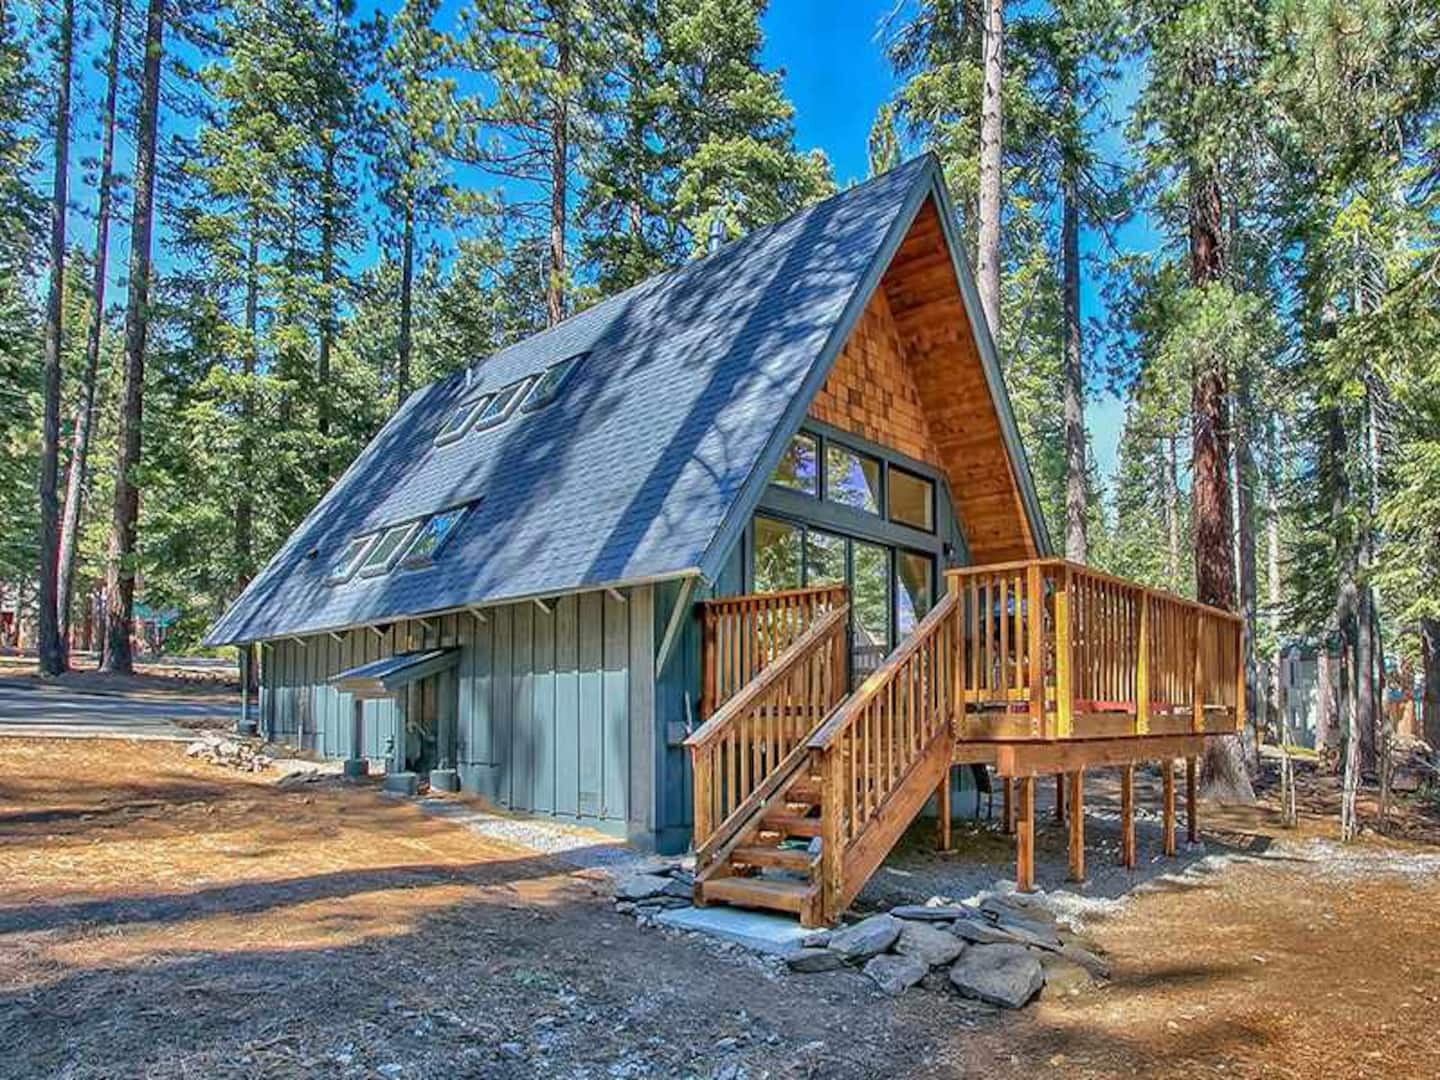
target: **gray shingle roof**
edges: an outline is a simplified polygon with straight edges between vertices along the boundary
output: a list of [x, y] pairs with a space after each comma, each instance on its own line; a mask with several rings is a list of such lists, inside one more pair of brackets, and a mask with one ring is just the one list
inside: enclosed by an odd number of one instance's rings
[[[655, 277], [482, 361], [469, 391], [461, 374], [423, 388], [410, 397], [208, 634], [209, 644], [228, 644], [384, 621], [391, 618], [697, 571], [714, 574], [722, 540], [749, 511], [743, 505], [783, 419], [805, 409], [799, 396], [863, 302], [901, 214], [938, 180], [934, 159], [920, 158], [667, 274]], [[348, 538], [474, 498], [483, 500], [463, 521], [433, 567], [326, 585], [326, 573]], [[589, 354], [552, 406], [435, 448], [433, 435], [466, 393], [499, 387], [582, 351]]]

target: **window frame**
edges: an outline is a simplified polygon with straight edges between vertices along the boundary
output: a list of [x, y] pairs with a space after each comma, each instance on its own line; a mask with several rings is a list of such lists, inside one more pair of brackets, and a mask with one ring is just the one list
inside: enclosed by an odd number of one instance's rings
[[[487, 406], [476, 418], [469, 427], [469, 431], [475, 433], [492, 429], [504, 423], [515, 413], [520, 403], [528, 392], [529, 386], [535, 379], [535, 375], [531, 374], [503, 385], [490, 393], [491, 400]], [[502, 411], [487, 419], [484, 414], [496, 401], [508, 392], [512, 392]]]
[[[821, 470], [820, 501], [830, 505], [842, 507], [886, 521], [890, 520], [888, 516], [888, 505], [887, 462], [884, 458], [858, 448], [842, 440], [826, 437], [821, 448], [823, 463]], [[872, 462], [876, 469], [875, 510], [832, 498], [829, 455], [832, 449], [850, 455], [859, 463], [864, 475], [864, 461]]]
[[368, 559], [370, 552], [378, 538], [384, 529], [360, 534], [346, 540], [344, 550], [348, 551], [356, 545], [360, 545], [358, 552], [345, 565], [349, 568], [338, 573], [333, 563], [327, 570], [325, 585], [336, 586], [349, 582], [357, 575], [360, 567]]
[[460, 427], [447, 431], [449, 421], [434, 438], [434, 446], [445, 446], [460, 440], [471, 431], [479, 417], [485, 410], [495, 395], [492, 390], [463, 401], [446, 414], [452, 421], [456, 414], [463, 410], [468, 410], [468, 418]]
[[824, 466], [825, 440], [817, 433], [803, 428], [793, 434], [786, 446], [786, 452], [796, 440], [806, 440], [813, 446], [814, 460], [814, 490], [807, 490], [781, 483], [775, 479], [779, 466], [771, 472], [768, 485], [782, 491], [789, 492], [804, 498], [821, 501], [823, 497], [824, 484], [823, 480]]
[[[884, 483], [885, 505], [884, 520], [903, 527], [930, 534], [936, 534], [938, 530], [938, 506], [936, 481], [913, 470], [887, 462], [885, 466], [885, 479]], [[893, 487], [890, 482], [891, 473], [898, 473], [909, 479], [918, 481], [928, 488], [928, 526], [914, 524], [896, 517], [891, 506]]]
[[[407, 571], [433, 567], [478, 500], [468, 502], [453, 505], [433, 512], [419, 520], [419, 527], [404, 545], [400, 556], [393, 569]], [[456, 519], [429, 554], [424, 556], [417, 556], [412, 552], [434, 520], [453, 512], [457, 514]]]
[[[355, 576], [366, 579], [385, 575], [395, 568], [403, 554], [408, 548], [423, 522], [424, 518], [416, 518], [381, 527], [375, 534], [376, 539], [369, 550], [366, 558], [357, 569]], [[400, 541], [381, 564], [370, 566], [370, 560], [382, 545], [385, 537], [402, 529], [407, 530]]]
[[[526, 390], [518, 407], [518, 412], [529, 413], [541, 411], [554, 403], [565, 389], [589, 354], [584, 351], [550, 365], [532, 377], [532, 382]], [[563, 372], [545, 400], [538, 402], [533, 400], [536, 392], [550, 372], [563, 365], [568, 365], [568, 369]]]

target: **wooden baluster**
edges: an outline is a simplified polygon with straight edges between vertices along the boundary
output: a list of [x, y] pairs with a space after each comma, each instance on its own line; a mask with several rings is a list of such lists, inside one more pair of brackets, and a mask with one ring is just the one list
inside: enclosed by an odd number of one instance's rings
[[1026, 621], [1028, 626], [1029, 684], [1031, 726], [1034, 736], [1045, 737], [1045, 719], [1043, 644], [1043, 591], [1040, 566], [1033, 562], [1028, 569], [1026, 608]]
[[1192, 730], [1197, 733], [1204, 732], [1204, 697], [1201, 637], [1202, 614], [1199, 608], [1195, 608], [1193, 616], [1193, 670], [1192, 693]]
[[998, 668], [999, 684], [998, 688], [1000, 700], [1005, 703], [1005, 713], [1009, 712], [1010, 673], [1009, 668], [1009, 627], [1010, 621], [1007, 609], [1009, 601], [1009, 580], [1005, 576], [997, 579], [999, 586], [998, 624], [999, 649]]
[[1147, 735], [1150, 729], [1151, 709], [1150, 674], [1149, 605], [1148, 598], [1143, 592], [1139, 599], [1139, 624], [1138, 657], [1135, 675], [1136, 711], [1135, 734], [1142, 736]]

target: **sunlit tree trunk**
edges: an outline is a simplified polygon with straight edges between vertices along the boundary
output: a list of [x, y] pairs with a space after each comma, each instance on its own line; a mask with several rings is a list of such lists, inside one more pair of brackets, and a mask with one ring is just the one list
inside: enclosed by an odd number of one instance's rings
[[136, 157], [124, 347], [124, 371], [112, 525], [107, 570], [106, 646], [103, 666], [106, 671], [128, 673], [134, 670], [131, 643], [136, 566], [139, 493], [134, 474], [140, 463], [142, 414], [155, 186], [154, 179], [166, 0], [148, 0], [142, 83], [136, 130]]
[[[80, 405], [76, 412], [71, 456], [62, 513], [56, 609], [61, 639], [68, 642], [79, 526], [85, 489], [88, 458], [95, 419], [95, 402], [99, 355], [103, 337], [113, 179], [114, 142], [119, 78], [119, 59], [125, 8], [124, 0], [113, 0], [114, 12], [106, 64], [107, 86], [104, 111], [92, 293], [91, 317], [87, 337]], [[93, 619], [88, 609], [85, 620], [85, 641], [90, 647]]]
[[66, 670], [68, 645], [62, 635], [58, 606], [59, 510], [58, 495], [61, 387], [61, 362], [64, 274], [68, 193], [69, 133], [74, 12], [73, 0], [63, 0], [58, 35], [56, 72], [58, 83], [55, 117], [50, 246], [50, 276], [45, 333], [43, 379], [44, 396], [39, 494], [41, 535], [39, 549], [38, 598], [39, 665], [42, 675], [58, 675]]
[[1000, 335], [1000, 275], [1001, 217], [1003, 194], [1003, 119], [1002, 96], [1003, 66], [1004, 0], [984, 0], [983, 73], [979, 159], [978, 232], [976, 268], [977, 286], [983, 312], [992, 337], [998, 342]]
[[399, 326], [397, 369], [397, 407], [404, 403], [410, 392], [411, 367], [415, 230], [414, 196], [406, 192], [402, 240]]
[[568, 89], [563, 85], [569, 80], [570, 68], [569, 27], [562, 24], [565, 12], [561, 11], [562, 26], [557, 61], [557, 73], [561, 86], [555, 97], [552, 116], [551, 143], [549, 227], [549, 271], [546, 288], [547, 324], [553, 326], [565, 317], [566, 245], [566, 229], [568, 212], [569, 118]]
[[1086, 456], [1080, 280], [1078, 180], [1074, 163], [1067, 160], [1062, 179], [1062, 244], [1064, 396], [1064, 414], [1066, 461], [1066, 502], [1065, 547], [1067, 559], [1083, 563], [1088, 559], [1087, 524]]

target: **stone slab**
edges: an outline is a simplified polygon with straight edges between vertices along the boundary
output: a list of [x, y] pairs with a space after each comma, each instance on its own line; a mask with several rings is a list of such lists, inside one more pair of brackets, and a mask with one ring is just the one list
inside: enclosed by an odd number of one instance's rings
[[660, 912], [655, 918], [660, 925], [686, 931], [701, 933], [763, 953], [785, 955], [800, 947], [805, 938], [814, 931], [800, 927], [798, 920], [782, 916], [719, 906], [702, 908], [689, 907]]
[[387, 773], [384, 778], [383, 787], [384, 791], [413, 796], [418, 793], [418, 776], [413, 772], [398, 772], [396, 773]]
[[369, 775], [369, 761], [365, 758], [350, 758], [343, 761], [343, 775], [352, 778], [360, 778]]
[[430, 785], [432, 790], [455, 793], [460, 790], [458, 770], [447, 768], [438, 768], [430, 770]]

